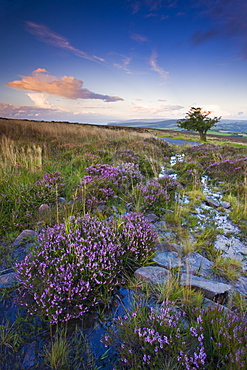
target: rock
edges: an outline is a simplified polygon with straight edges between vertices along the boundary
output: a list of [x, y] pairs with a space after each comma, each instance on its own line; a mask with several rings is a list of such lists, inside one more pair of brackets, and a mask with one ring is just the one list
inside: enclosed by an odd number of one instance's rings
[[50, 210], [50, 206], [47, 204], [44, 204], [40, 205], [40, 206], [38, 210], [41, 214], [42, 213], [46, 212]]
[[157, 222], [159, 219], [160, 218], [156, 215], [152, 213], [145, 215], [145, 219], [151, 223]]
[[12, 244], [11, 246], [14, 247], [14, 252], [13, 250], [12, 256], [13, 264], [17, 262], [21, 262], [26, 256], [29, 252], [30, 248], [32, 248], [37, 242], [37, 236], [38, 236], [36, 232], [32, 230], [24, 230], [15, 240]]
[[188, 268], [189, 272], [193, 274], [198, 273], [196, 274], [203, 275], [205, 274], [205, 270], [209, 270], [212, 267], [213, 263], [209, 260], [198, 253], [196, 252], [194, 253], [192, 253], [183, 258], [183, 261], [186, 268]]
[[225, 201], [221, 201], [221, 206], [227, 209], [229, 209], [231, 206], [230, 202]]
[[25, 368], [30, 368], [35, 365], [36, 355], [36, 348], [37, 346], [36, 341], [34, 341], [29, 345], [28, 345], [24, 358], [22, 365]]
[[18, 280], [15, 273], [13, 272], [9, 273], [3, 275], [0, 275], [0, 289], [12, 287], [14, 287], [18, 284]]
[[12, 244], [12, 246], [17, 247], [27, 244], [27, 242], [34, 241], [37, 237], [37, 233], [33, 230], [27, 230], [29, 229], [22, 231], [21, 233], [15, 240]]
[[179, 258], [179, 256], [177, 252], [173, 251], [165, 251], [163, 252], [155, 254], [157, 255], [153, 258], [153, 262], [160, 266], [170, 270], [170, 269], [177, 268], [182, 266], [181, 258]]
[[221, 205], [219, 201], [216, 199], [212, 197], [208, 196], [207, 196], [205, 200], [206, 204], [207, 204], [212, 207], [216, 207], [216, 208], [220, 206]]
[[171, 275], [170, 271], [162, 267], [156, 266], [146, 266], [140, 268], [135, 271], [135, 275], [138, 279], [151, 282], [152, 283], [156, 285], [158, 284], [162, 284], [166, 283], [166, 282]]
[[185, 274], [185, 273], [181, 275], [181, 277], [180, 281], [182, 285], [189, 286], [196, 289], [201, 290], [204, 294], [206, 298], [217, 300], [217, 299], [222, 297], [223, 296], [225, 297], [230, 292], [232, 288], [231, 285], [210, 280], [200, 277], [195, 276], [190, 274]]

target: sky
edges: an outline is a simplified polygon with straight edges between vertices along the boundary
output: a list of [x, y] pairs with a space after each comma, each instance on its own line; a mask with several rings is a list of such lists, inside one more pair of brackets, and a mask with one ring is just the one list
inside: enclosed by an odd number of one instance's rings
[[247, 0], [0, 0], [0, 117], [12, 118], [103, 124], [126, 120], [146, 119], [159, 120], [184, 118], [190, 107], [201, 107], [212, 112], [212, 116], [220, 116], [225, 119], [247, 120]]

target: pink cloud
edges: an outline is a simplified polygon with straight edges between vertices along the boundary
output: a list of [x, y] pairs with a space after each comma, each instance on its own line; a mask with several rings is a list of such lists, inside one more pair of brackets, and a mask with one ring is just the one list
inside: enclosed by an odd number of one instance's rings
[[32, 76], [21, 76], [22, 80], [17, 80], [7, 83], [6, 86], [11, 87], [17, 89], [21, 89], [51, 94], [61, 96], [65, 98], [72, 99], [98, 99], [102, 100], [106, 102], [113, 102], [123, 100], [122, 98], [115, 96], [111, 96], [99, 94], [92, 92], [87, 89], [83, 88], [83, 81], [79, 80], [72, 76], [64, 76], [60, 79], [47, 73], [45, 69], [39, 68], [32, 72]]

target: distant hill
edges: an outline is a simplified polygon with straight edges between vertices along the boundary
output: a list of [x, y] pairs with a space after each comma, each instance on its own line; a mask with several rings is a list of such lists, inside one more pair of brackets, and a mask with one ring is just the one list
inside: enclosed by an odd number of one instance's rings
[[[148, 128], [168, 130], [182, 131], [183, 130], [177, 127], [177, 119], [160, 120], [138, 119], [133, 120], [119, 121], [118, 122], [108, 123], [108, 125], [114, 126], [137, 127]], [[223, 119], [213, 127], [212, 131], [222, 134], [226, 133], [233, 136], [247, 135], [247, 120], [233, 120]]]

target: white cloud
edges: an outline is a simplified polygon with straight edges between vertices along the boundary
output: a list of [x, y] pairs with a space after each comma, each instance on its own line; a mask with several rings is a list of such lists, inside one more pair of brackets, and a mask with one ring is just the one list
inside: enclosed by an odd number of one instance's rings
[[168, 77], [169, 73], [169, 72], [160, 67], [157, 62], [158, 55], [154, 50], [150, 58], [150, 61], [151, 69], [159, 74], [162, 79], [166, 81]]
[[131, 109], [135, 112], [149, 114], [156, 115], [173, 114], [175, 111], [177, 115], [179, 113], [177, 112], [185, 107], [178, 105], [144, 105], [140, 106], [134, 105], [135, 106]]
[[130, 36], [132, 39], [136, 41], [141, 43], [146, 42], [150, 41], [149, 40], [146, 36], [135, 33], [132, 33]]
[[104, 59], [100, 57], [93, 55], [91, 55], [83, 51], [72, 46], [68, 40], [64, 37], [50, 30], [47, 26], [28, 21], [26, 22], [25, 22], [27, 26], [27, 30], [32, 34], [37, 37], [43, 42], [50, 44], [56, 47], [61, 48], [70, 52], [81, 58], [87, 59], [96, 62], [104, 62]]
[[99, 94], [92, 92], [87, 89], [83, 88], [83, 81], [79, 80], [72, 76], [64, 76], [60, 79], [47, 73], [45, 69], [39, 68], [32, 72], [32, 76], [20, 76], [23, 78], [20, 80], [16, 80], [8, 83], [5, 85], [14, 88], [46, 93], [61, 96], [70, 99], [98, 99], [102, 100], [106, 102], [113, 102], [123, 100], [122, 98], [115, 96], [111, 96]]

